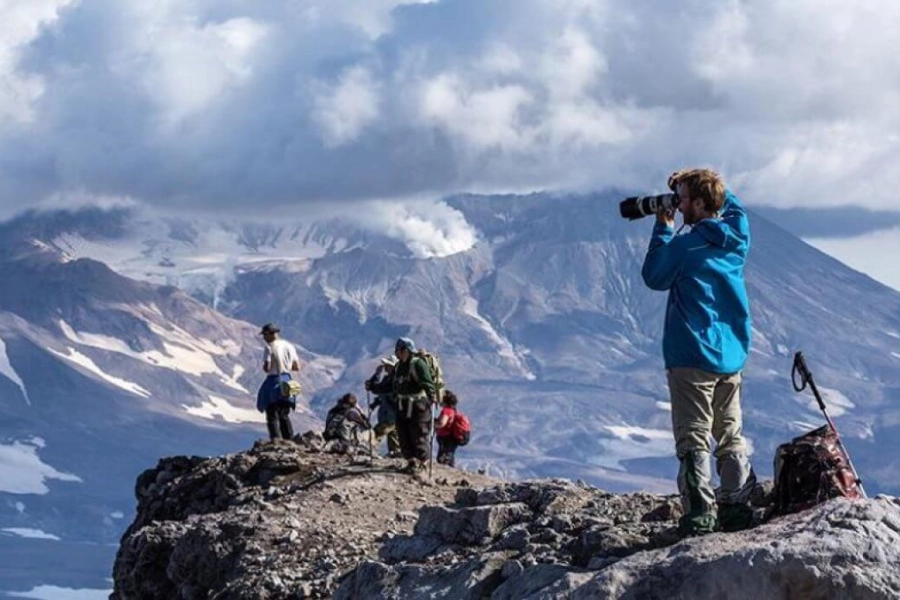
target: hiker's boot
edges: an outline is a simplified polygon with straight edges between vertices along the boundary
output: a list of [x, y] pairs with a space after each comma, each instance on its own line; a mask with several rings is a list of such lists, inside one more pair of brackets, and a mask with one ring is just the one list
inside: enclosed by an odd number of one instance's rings
[[727, 453], [717, 457], [717, 470], [721, 484], [717, 492], [717, 499], [720, 504], [746, 504], [749, 500], [757, 482], [755, 474], [748, 458], [742, 451], [735, 453]]
[[742, 452], [724, 454], [717, 458], [717, 469], [721, 482], [721, 486], [717, 491], [719, 528], [723, 531], [728, 532], [740, 531], [749, 528], [753, 522], [753, 511], [749, 504], [750, 497], [757, 483], [757, 479], [747, 456]]
[[685, 536], [703, 535], [714, 532], [717, 525], [715, 496], [711, 483], [710, 453], [702, 450], [687, 451], [679, 457], [680, 463], [678, 478], [678, 483], [683, 509], [683, 515], [680, 520], [678, 530], [680, 535]]
[[695, 515], [684, 515], [679, 520], [677, 532], [680, 537], [690, 537], [706, 535], [715, 532], [717, 528], [717, 516], [713, 513], [706, 513]]
[[402, 470], [403, 473], [412, 474], [416, 472], [418, 467], [417, 465], [418, 461], [415, 459], [409, 459], [406, 465]]
[[718, 508], [718, 521], [720, 530], [724, 532], [734, 532], [744, 530], [750, 528], [753, 523], [754, 514], [752, 508], [747, 504], [720, 504]]

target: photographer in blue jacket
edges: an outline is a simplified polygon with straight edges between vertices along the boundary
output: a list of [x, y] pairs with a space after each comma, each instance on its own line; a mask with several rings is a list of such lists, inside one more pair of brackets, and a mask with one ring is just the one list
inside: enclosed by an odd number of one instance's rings
[[[702, 535], [716, 530], [733, 531], [748, 527], [753, 516], [748, 501], [756, 480], [748, 458], [742, 427], [741, 396], [742, 372], [750, 350], [751, 319], [743, 272], [751, 242], [748, 217], [737, 196], [727, 190], [721, 177], [709, 168], [678, 171], [669, 178], [669, 187], [677, 196], [674, 202], [690, 231], [676, 236], [673, 210], [659, 209], [642, 271], [643, 280], [650, 289], [668, 292], [663, 341], [663, 354], [668, 377], [676, 451], [680, 464], [678, 482], [684, 513], [678, 528], [683, 535]], [[717, 468], [721, 483], [717, 499], [711, 480], [710, 436], [714, 439]]]

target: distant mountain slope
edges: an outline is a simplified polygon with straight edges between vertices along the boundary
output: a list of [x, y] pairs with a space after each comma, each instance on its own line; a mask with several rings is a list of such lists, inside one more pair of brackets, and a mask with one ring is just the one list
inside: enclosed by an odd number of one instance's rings
[[[482, 466], [497, 474], [578, 476], [615, 489], [670, 489], [675, 468], [660, 344], [665, 295], [644, 288], [639, 272], [651, 226], [650, 220], [628, 223], [617, 216], [617, 195], [572, 196], [535, 194], [528, 196], [463, 196], [449, 202], [478, 234], [479, 242], [467, 251], [440, 258], [418, 259], [388, 236], [360, 232], [338, 221], [272, 226], [168, 221], [165, 228], [152, 219], [109, 240], [102, 235], [61, 234], [45, 242], [77, 256], [110, 256], [115, 247], [114, 268], [135, 275], [146, 268], [148, 280], [159, 278], [159, 270], [200, 299], [213, 301], [196, 277], [201, 256], [207, 276], [219, 278], [214, 303], [227, 314], [252, 323], [277, 319], [312, 352], [341, 359], [334, 386], [318, 388], [311, 402], [319, 412], [340, 393], [356, 389], [399, 334], [407, 334], [442, 356], [451, 387], [456, 388], [475, 423], [475, 441], [463, 451], [469, 466]], [[796, 395], [789, 385], [792, 351], [804, 349], [858, 464], [874, 490], [898, 491], [896, 452], [900, 351], [900, 295], [813, 249], [761, 217], [753, 215], [753, 247], [747, 272], [754, 317], [754, 351], [746, 373], [746, 428], [757, 452], [757, 468], [767, 473], [775, 445], [823, 420], [808, 395]], [[163, 255], [143, 250], [165, 248], [163, 268], [150, 263]]]
[[[97, 261], [85, 258], [75, 259], [20, 231], [0, 239], [0, 411], [0, 565], [0, 591], [41, 583], [74, 584], [84, 573], [76, 570], [93, 563], [97, 579], [107, 571], [114, 543], [134, 509], [130, 480], [134, 473], [166, 451], [214, 455], [246, 447], [265, 435], [264, 417], [255, 410], [255, 393], [263, 354], [257, 326], [227, 318], [173, 287], [164, 287], [123, 277]], [[311, 390], [330, 385], [332, 363], [301, 348], [304, 386]], [[304, 400], [293, 418], [299, 429], [311, 426], [316, 420]], [[34, 557], [43, 555], [50, 563], [74, 566], [53, 570], [50, 582]]]

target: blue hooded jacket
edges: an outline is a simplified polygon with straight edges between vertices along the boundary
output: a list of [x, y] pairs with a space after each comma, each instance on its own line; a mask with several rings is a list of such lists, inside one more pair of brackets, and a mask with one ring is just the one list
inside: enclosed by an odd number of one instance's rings
[[642, 271], [643, 280], [652, 290], [669, 291], [663, 341], [663, 354], [666, 368], [691, 367], [719, 374], [731, 374], [742, 370], [749, 353], [751, 334], [751, 318], [743, 274], [750, 243], [750, 232], [747, 214], [736, 195], [727, 190], [721, 218], [705, 219], [696, 224], [689, 233], [676, 237], [672, 228], [660, 223], [655, 225]]

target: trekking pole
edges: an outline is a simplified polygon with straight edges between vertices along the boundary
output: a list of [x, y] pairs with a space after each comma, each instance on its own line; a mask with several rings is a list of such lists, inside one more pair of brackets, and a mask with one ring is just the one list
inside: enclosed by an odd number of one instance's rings
[[435, 414], [435, 404], [432, 400], [430, 413], [431, 413], [429, 443], [429, 481], [431, 481], [433, 474], [434, 450], [435, 424], [436, 415]]
[[[792, 372], [792, 383], [795, 391], [801, 392], [808, 384], [816, 399], [819, 407], [825, 417], [829, 427], [835, 435], [836, 442], [845, 458], [859, 488], [863, 498], [867, 498], [862, 482], [853, 464], [833, 421], [828, 413], [823, 399], [806, 364], [805, 359], [802, 353], [798, 351], [795, 354]], [[798, 374], [801, 379], [799, 386], [796, 380]]]
[[368, 435], [369, 456], [370, 464], [373, 460], [373, 429], [371, 425], [371, 394], [369, 390], [366, 390], [367, 402], [367, 413]]

